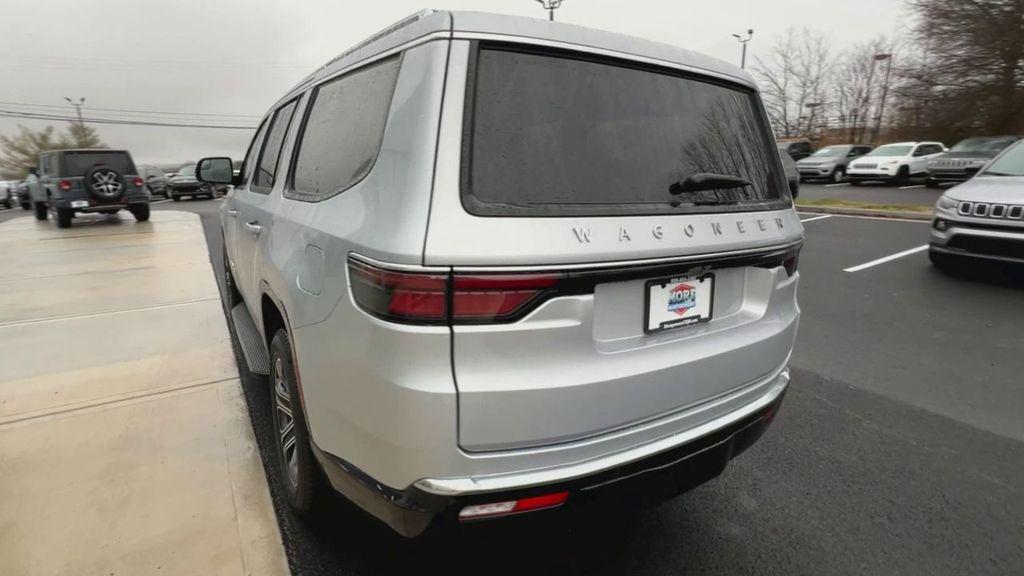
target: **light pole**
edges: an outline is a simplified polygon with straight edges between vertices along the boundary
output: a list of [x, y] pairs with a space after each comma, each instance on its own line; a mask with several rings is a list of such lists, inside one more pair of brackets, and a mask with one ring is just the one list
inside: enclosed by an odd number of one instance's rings
[[561, 5], [563, 0], [535, 0], [540, 3], [541, 3], [545, 10], [549, 11], [549, 21], [554, 21], [554, 13]]
[[81, 109], [85, 101], [85, 97], [81, 97], [77, 103], [68, 97], [64, 97], [65, 100], [76, 109], [79, 124], [84, 125]]
[[892, 53], [880, 53], [874, 55], [874, 61], [880, 61], [885, 60], [887, 64], [882, 89], [875, 125], [872, 138], [873, 143], [879, 138], [882, 119], [889, 87], [892, 59]]
[[753, 29], [748, 29], [745, 38], [738, 34], [732, 34], [733, 37], [737, 39], [737, 41], [741, 43], [742, 47], [741, 58], [741, 68], [745, 68], [745, 64], [747, 51], [747, 44], [752, 38], [754, 31]]

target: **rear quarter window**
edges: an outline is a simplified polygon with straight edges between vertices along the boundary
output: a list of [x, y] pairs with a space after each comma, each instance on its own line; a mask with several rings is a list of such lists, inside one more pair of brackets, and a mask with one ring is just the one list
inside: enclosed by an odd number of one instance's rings
[[[788, 193], [777, 150], [753, 89], [663, 69], [641, 68], [629, 62], [598, 59], [574, 52], [538, 51], [525, 46], [481, 44], [474, 53], [467, 91], [461, 186], [463, 205], [471, 214], [486, 216], [663, 214], [767, 209], [788, 206]], [[698, 172], [737, 176], [750, 182], [749, 186], [707, 191], [683, 201], [669, 193], [671, 186]]]
[[379, 153], [396, 84], [401, 62], [400, 56], [394, 56], [328, 81], [315, 89], [296, 152], [291, 188], [285, 195], [291, 198], [308, 201], [320, 201], [343, 192], [360, 181], [369, 173]]

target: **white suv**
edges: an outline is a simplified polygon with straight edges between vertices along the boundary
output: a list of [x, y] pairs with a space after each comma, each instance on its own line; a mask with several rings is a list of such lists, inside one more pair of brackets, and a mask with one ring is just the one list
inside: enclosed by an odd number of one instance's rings
[[901, 142], [881, 145], [848, 165], [846, 176], [852, 185], [856, 186], [866, 181], [881, 181], [901, 184], [906, 183], [912, 176], [922, 176], [926, 174], [928, 161], [946, 152], [946, 147], [940, 142]]

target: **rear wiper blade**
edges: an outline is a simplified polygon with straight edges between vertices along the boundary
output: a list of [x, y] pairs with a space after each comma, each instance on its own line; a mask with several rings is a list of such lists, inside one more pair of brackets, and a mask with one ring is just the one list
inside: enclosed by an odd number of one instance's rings
[[[695, 173], [680, 182], [676, 182], [670, 185], [669, 190], [670, 194], [674, 195], [678, 195], [690, 192], [694, 192], [752, 186], [751, 182], [737, 176], [713, 173]], [[714, 203], [729, 203], [727, 202], [715, 201]]]

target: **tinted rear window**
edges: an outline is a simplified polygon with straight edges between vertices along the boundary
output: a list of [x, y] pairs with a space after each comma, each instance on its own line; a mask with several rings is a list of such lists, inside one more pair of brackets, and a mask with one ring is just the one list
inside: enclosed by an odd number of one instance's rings
[[[634, 68], [615, 61], [594, 61], [569, 53], [524, 52], [517, 48], [480, 46], [468, 91], [469, 101], [464, 142], [463, 204], [469, 212], [480, 215], [580, 215], [647, 214], [767, 208], [788, 203], [784, 196], [785, 183], [773, 143], [753, 92], [742, 87], [691, 78], [664, 71]], [[669, 187], [698, 172], [739, 176], [752, 185], [702, 192], [674, 206]], [[697, 205], [697, 201], [739, 202], [738, 207]]]
[[137, 174], [135, 167], [129, 155], [122, 152], [70, 152], [64, 153], [61, 163], [62, 175], [72, 177], [83, 176], [85, 172], [93, 166], [101, 164], [113, 169], [123, 175], [132, 174]]

